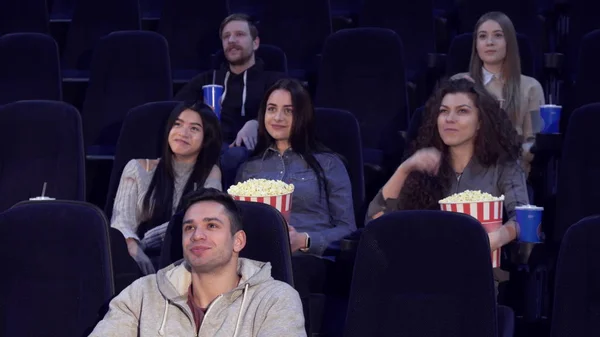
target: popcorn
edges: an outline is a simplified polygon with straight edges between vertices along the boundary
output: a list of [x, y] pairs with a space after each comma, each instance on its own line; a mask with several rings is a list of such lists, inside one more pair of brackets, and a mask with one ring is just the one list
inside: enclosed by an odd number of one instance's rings
[[[495, 197], [488, 193], [482, 192], [479, 190], [474, 191], [468, 190], [461, 193], [454, 194], [446, 198], [439, 201], [440, 206], [443, 211], [457, 212], [470, 215], [479, 221], [484, 229], [489, 233], [497, 230], [502, 226], [503, 206], [504, 196]], [[491, 252], [492, 268], [500, 267], [501, 261], [501, 249], [499, 248]]]
[[256, 179], [250, 179], [246, 181], [232, 186], [227, 191], [235, 200], [251, 202], [255, 202], [267, 204], [277, 209], [288, 223], [290, 222], [292, 202], [292, 194], [294, 190], [294, 185], [278, 180]]
[[294, 190], [294, 185], [285, 183], [285, 182], [278, 180], [256, 179], [250, 179], [248, 180], [237, 184], [230, 187], [227, 192], [232, 195], [250, 197], [256, 197], [273, 196], [291, 194]]
[[482, 192], [479, 190], [468, 190], [463, 192], [454, 194], [450, 196], [439, 201], [441, 203], [456, 203], [479, 202], [484, 202], [501, 201], [505, 200], [503, 195], [499, 197], [495, 197], [488, 193]]

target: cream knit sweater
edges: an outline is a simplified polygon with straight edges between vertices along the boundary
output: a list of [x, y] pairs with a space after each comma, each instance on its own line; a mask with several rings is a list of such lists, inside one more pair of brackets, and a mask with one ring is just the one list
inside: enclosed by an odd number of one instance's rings
[[[148, 219], [144, 218], [143, 201], [155, 171], [158, 160], [139, 160], [133, 159], [128, 162], [123, 171], [114, 203], [113, 213], [111, 220], [111, 226], [122, 232], [125, 238], [132, 238], [140, 242], [144, 249], [154, 248], [160, 248], [168, 226], [168, 222], [154, 228], [145, 233], [143, 239], [140, 239], [137, 234], [137, 230], [140, 223]], [[179, 203], [184, 189], [193, 168], [194, 163], [184, 163], [173, 161], [173, 166], [175, 174], [173, 203], [172, 207], [174, 213]], [[222, 190], [220, 169], [216, 165], [212, 170], [203, 187], [210, 187]]]

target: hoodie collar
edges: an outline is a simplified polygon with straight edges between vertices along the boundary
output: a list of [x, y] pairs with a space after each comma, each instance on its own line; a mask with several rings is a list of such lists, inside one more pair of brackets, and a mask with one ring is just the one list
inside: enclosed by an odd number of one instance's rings
[[[159, 271], [156, 276], [158, 288], [164, 297], [175, 302], [187, 302], [187, 294], [192, 281], [190, 266], [183, 260], [181, 260]], [[270, 280], [272, 280], [271, 273], [271, 264], [268, 262], [261, 262], [239, 257], [238, 262], [238, 273], [241, 277], [238, 286], [223, 295], [233, 301], [242, 294], [247, 285], [252, 287]]]
[[262, 60], [256, 58], [255, 64], [242, 73], [240, 74], [232, 74], [230, 70], [228, 65], [226, 65], [225, 76], [223, 81], [224, 85], [224, 90], [221, 99], [221, 104], [225, 99], [228, 92], [228, 83], [230, 76], [242, 76], [243, 83], [242, 98], [242, 102], [240, 114], [242, 116], [246, 116], [245, 106], [247, 97], [247, 92], [248, 74], [254, 74], [258, 72], [262, 72], [263, 66]]
[[[264, 61], [256, 56], [255, 60], [255, 64], [248, 68], [245, 72], [247, 72], [251, 74], [262, 71], [264, 71]], [[230, 72], [230, 70], [229, 63], [225, 60], [226, 61], [221, 64], [220, 69], [226, 72]], [[243, 74], [244, 72], [243, 72], [239, 74], [235, 74], [231, 73], [232, 76], [239, 76]]]

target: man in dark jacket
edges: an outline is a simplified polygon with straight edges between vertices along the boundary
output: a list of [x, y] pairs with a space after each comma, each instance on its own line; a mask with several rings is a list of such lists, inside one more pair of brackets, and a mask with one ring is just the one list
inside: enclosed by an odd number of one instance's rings
[[219, 33], [222, 41], [224, 55], [227, 61], [219, 70], [211, 71], [200, 74], [195, 77], [176, 94], [175, 100], [186, 100], [203, 99], [202, 86], [209, 84], [218, 84], [224, 86], [224, 90], [221, 111], [221, 124], [224, 142], [228, 148], [224, 150], [221, 162], [225, 185], [224, 190], [234, 179], [237, 168], [248, 158], [248, 150], [252, 150], [256, 144], [258, 126], [257, 117], [259, 107], [265, 92], [274, 82], [286, 75], [281, 73], [265, 71], [263, 61], [255, 58], [255, 52], [259, 47], [260, 42], [257, 28], [246, 14], [232, 14], [222, 22]]

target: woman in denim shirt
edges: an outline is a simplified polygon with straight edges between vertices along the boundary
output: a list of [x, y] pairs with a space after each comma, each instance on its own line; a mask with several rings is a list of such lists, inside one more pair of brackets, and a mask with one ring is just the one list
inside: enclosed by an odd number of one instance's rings
[[321, 258], [328, 248], [334, 248], [341, 239], [356, 230], [351, 186], [348, 174], [342, 160], [334, 153], [317, 142], [314, 135], [314, 111], [309, 94], [297, 80], [284, 79], [275, 83], [266, 93], [260, 108], [258, 118], [259, 122], [258, 141], [253, 157], [239, 169], [236, 182], [242, 182], [252, 178], [259, 178], [279, 180], [294, 184], [295, 188], [293, 195], [290, 221], [288, 225], [291, 248], [294, 257], [293, 261], [296, 286], [301, 295], [309, 289], [299, 289], [306, 283], [298, 280], [299, 277], [312, 279], [307, 283], [312, 283], [315, 279], [308, 274], [314, 273], [315, 277], [324, 278], [324, 268], [328, 269], [331, 261]]
[[327, 248], [347, 235], [356, 230], [353, 208], [351, 186], [348, 174], [342, 161], [336, 154], [325, 148], [314, 139], [314, 112], [309, 95], [298, 81], [287, 79], [279, 81], [267, 91], [259, 112], [258, 143], [252, 158], [240, 168], [235, 182], [242, 182], [252, 178], [259, 178], [281, 180], [294, 185], [290, 223], [290, 242], [293, 253], [301, 252], [307, 254], [322, 256]]

